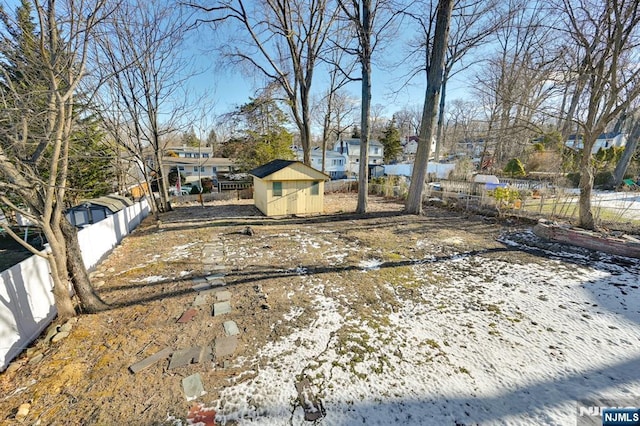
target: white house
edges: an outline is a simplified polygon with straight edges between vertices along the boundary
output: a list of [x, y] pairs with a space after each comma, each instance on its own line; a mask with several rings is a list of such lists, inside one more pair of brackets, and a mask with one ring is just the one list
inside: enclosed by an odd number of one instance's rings
[[[334, 151], [346, 156], [347, 160], [346, 167], [346, 172], [348, 176], [354, 176], [358, 174], [359, 170], [360, 146], [360, 139], [352, 138], [338, 141], [334, 146]], [[369, 165], [383, 165], [384, 150], [383, 146], [379, 141], [373, 140], [369, 140]]]
[[[403, 156], [405, 160], [409, 161], [413, 161], [417, 152], [418, 144], [418, 140], [419, 140], [418, 136], [409, 136], [401, 141], [402, 151]], [[435, 153], [436, 145], [435, 138], [432, 138], [431, 151], [430, 156]]]
[[[626, 146], [627, 138], [625, 134], [618, 132], [610, 132], [599, 135], [592, 149], [592, 154], [597, 153], [599, 149], [608, 149], [612, 147], [622, 147]], [[582, 135], [571, 134], [565, 144], [567, 147], [575, 149], [583, 149], [583, 140]]]
[[180, 147], [167, 147], [164, 152], [163, 160], [163, 172], [166, 177], [172, 168], [176, 168], [185, 178], [187, 183], [196, 183], [200, 186], [199, 179], [206, 178], [216, 179], [219, 173], [228, 174], [232, 173], [236, 168], [233, 159], [213, 157], [213, 152], [211, 148], [207, 147], [191, 147], [184, 145]]
[[[346, 156], [334, 151], [325, 151], [325, 168], [324, 172], [332, 178], [330, 179], [340, 179], [345, 178], [347, 174], [346, 170], [347, 158]], [[311, 167], [319, 171], [322, 171], [322, 149], [319, 147], [315, 147], [311, 150], [310, 155]], [[304, 152], [301, 146], [292, 146], [291, 149], [298, 161], [303, 161], [304, 157]]]

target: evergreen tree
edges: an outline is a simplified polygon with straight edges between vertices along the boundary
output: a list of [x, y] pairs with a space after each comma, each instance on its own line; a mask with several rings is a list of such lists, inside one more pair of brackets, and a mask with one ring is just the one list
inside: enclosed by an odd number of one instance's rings
[[526, 173], [523, 165], [520, 159], [515, 158], [510, 160], [509, 160], [504, 169], [504, 172], [509, 174], [512, 178], [518, 176], [524, 176]]
[[182, 144], [187, 146], [188, 147], [196, 147], [200, 146], [200, 140], [195, 133], [194, 129], [193, 128], [188, 132], [184, 133], [182, 137]]
[[383, 132], [383, 136], [380, 141], [383, 145], [384, 149], [384, 158], [383, 156], [384, 163], [388, 164], [396, 159], [402, 150], [401, 142], [400, 133], [393, 120], [388, 123]]
[[[238, 108], [236, 118], [244, 128], [241, 131], [242, 137], [234, 138], [235, 144], [229, 147], [228, 153], [234, 155], [238, 164], [243, 171], [249, 170], [275, 159], [293, 159], [291, 148], [293, 141], [293, 136], [287, 129], [288, 122], [286, 114], [282, 111], [275, 100], [263, 97], [254, 99]], [[242, 146], [238, 146], [238, 141], [242, 141]]]

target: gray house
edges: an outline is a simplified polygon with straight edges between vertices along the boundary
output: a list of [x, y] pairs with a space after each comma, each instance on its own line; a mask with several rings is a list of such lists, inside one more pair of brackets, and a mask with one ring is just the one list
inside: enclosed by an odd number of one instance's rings
[[[360, 151], [360, 139], [352, 138], [338, 141], [334, 146], [333, 150], [347, 157], [346, 172], [347, 176], [352, 177], [357, 175], [359, 171]], [[369, 161], [369, 166], [374, 165], [383, 165], [384, 149], [381, 142], [374, 140], [370, 140], [368, 149]]]

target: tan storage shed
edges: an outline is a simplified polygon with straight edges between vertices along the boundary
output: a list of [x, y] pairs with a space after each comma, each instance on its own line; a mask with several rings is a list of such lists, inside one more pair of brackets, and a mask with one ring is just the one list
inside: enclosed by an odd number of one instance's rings
[[324, 208], [324, 181], [331, 180], [329, 176], [298, 161], [284, 160], [277, 159], [252, 170], [248, 173], [253, 176], [255, 206], [267, 216], [277, 216], [311, 214], [322, 213]]

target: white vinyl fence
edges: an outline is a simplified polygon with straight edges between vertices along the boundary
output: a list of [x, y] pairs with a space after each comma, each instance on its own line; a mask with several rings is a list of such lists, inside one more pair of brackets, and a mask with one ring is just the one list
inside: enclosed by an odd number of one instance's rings
[[[52, 321], [56, 315], [48, 262], [40, 256], [33, 256], [0, 273], [0, 372], [5, 370], [11, 361], [33, 342]], [[81, 230], [78, 236], [85, 266], [90, 270], [106, 255], [127, 235], [136, 228], [149, 213], [149, 204], [143, 200], [99, 222]]]

